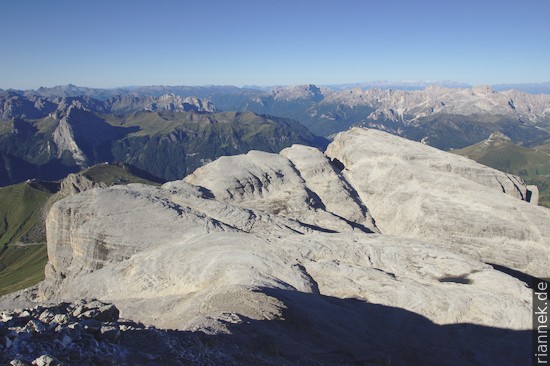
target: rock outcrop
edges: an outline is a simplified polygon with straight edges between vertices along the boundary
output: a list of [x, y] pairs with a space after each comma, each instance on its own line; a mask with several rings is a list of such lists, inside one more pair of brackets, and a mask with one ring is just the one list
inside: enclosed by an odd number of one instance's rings
[[376, 231], [375, 226], [365, 206], [357, 199], [357, 195], [342, 177], [333, 168], [326, 157], [318, 149], [294, 145], [277, 155], [256, 151], [252, 151], [245, 155], [221, 158], [212, 163], [198, 169], [191, 175], [185, 178], [186, 182], [207, 188], [219, 200], [241, 206], [254, 208], [273, 214], [282, 214], [298, 220], [303, 223], [334, 231], [346, 231], [353, 228], [360, 228], [368, 232]]
[[499, 264], [537, 276], [545, 276], [550, 262], [550, 210], [527, 203], [527, 187], [521, 178], [476, 163], [466, 158], [453, 155], [419, 143], [403, 139], [380, 131], [355, 128], [336, 137], [327, 150], [327, 156], [342, 162], [345, 167], [343, 174], [355, 188], [375, 219], [381, 233], [436, 242], [450, 250], [466, 254], [483, 262]]
[[170, 364], [193, 363], [199, 360], [205, 364], [218, 364], [226, 362], [229, 357], [218, 351], [210, 353], [200, 339], [189, 334], [165, 331], [127, 320], [119, 319], [119, 311], [114, 305], [95, 300], [80, 300], [72, 303], [62, 303], [55, 305], [41, 305], [30, 308], [0, 312], [0, 364], [5, 365], [27, 365], [48, 366], [71, 365], [113, 365]]
[[59, 193], [58, 191], [57, 194], [56, 200], [94, 188], [105, 188], [109, 186], [109, 185], [103, 182], [97, 182], [89, 178], [85, 175], [80, 173], [73, 173], [68, 175], [65, 179], [61, 181]]
[[355, 129], [337, 136], [325, 155], [314, 149], [296, 145], [277, 154], [252, 151], [245, 155], [221, 158], [201, 168], [185, 179], [156, 187], [137, 184], [90, 190], [63, 199], [54, 205], [47, 219], [49, 260], [44, 281], [35, 293], [28, 292], [4, 299], [3, 305], [32, 293], [40, 301], [72, 301], [83, 298], [96, 298], [115, 304], [122, 317], [160, 327], [211, 335], [218, 355], [225, 354], [229, 363], [366, 364], [394, 364], [453, 365], [493, 363], [515, 365], [530, 357], [531, 292], [525, 283], [492, 267], [489, 262], [540, 276], [550, 264], [547, 226], [549, 211], [521, 200], [522, 182], [463, 158], [375, 131]]

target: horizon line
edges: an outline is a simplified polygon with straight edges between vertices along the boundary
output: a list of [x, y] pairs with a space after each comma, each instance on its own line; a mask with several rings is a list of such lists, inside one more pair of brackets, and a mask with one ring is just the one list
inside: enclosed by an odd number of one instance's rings
[[108, 87], [77, 85], [71, 82], [64, 84], [58, 84], [51, 86], [41, 86], [34, 88], [26, 88], [26, 89], [10, 87], [6, 88], [0, 87], [0, 90], [9, 91], [36, 91], [40, 89], [52, 89], [60, 87], [71, 87], [93, 89], [115, 90], [116, 89], [133, 89], [145, 87], [234, 87], [242, 89], [267, 88], [301, 86], [310, 85], [324, 87], [330, 87], [359, 86], [373, 84], [401, 84], [414, 86], [414, 84], [439, 85], [451, 86], [455, 84], [456, 88], [467, 87], [488, 86], [541, 85], [550, 84], [550, 81], [534, 82], [510, 82], [488, 83], [471, 83], [453, 80], [370, 80], [372, 81], [350, 82], [326, 83], [316, 83], [308, 82], [304, 83], [288, 84], [215, 84], [210, 83], [200, 84], [155, 84], [125, 85]]

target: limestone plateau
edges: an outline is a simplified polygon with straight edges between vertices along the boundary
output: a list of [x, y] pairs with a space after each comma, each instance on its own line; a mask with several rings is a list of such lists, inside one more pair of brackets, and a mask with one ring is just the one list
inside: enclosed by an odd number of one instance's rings
[[[118, 364], [154, 364], [379, 365], [516, 365], [528, 363], [531, 346], [531, 291], [520, 278], [547, 275], [550, 259], [550, 210], [532, 203], [536, 188], [526, 186], [521, 178], [480, 165], [471, 160], [379, 131], [357, 128], [338, 134], [324, 153], [312, 147], [293, 145], [277, 154], [252, 150], [244, 155], [222, 157], [201, 167], [184, 179], [157, 187], [137, 184], [107, 188], [94, 188], [66, 197], [52, 206], [46, 221], [49, 259], [45, 280], [35, 287], [2, 298], [0, 306], [8, 310], [1, 325], [0, 352], [28, 364], [41, 357], [70, 363], [96, 348], [133, 350], [145, 334], [138, 322], [157, 329], [142, 353], [123, 352], [113, 359]], [[79, 332], [68, 330], [50, 350], [41, 343], [40, 329], [70, 329], [70, 323]], [[122, 329], [117, 316], [106, 320], [94, 318], [106, 306], [135, 328], [135, 332]], [[89, 320], [74, 309], [83, 298], [102, 301], [91, 306]], [[13, 336], [25, 327], [27, 347], [15, 356]], [[73, 358], [60, 360], [63, 347], [78, 350], [78, 336], [86, 342]]]

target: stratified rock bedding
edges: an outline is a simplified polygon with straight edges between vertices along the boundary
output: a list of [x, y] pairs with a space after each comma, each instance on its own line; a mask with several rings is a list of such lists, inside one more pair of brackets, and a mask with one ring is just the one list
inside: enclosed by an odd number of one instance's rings
[[4, 307], [32, 293], [39, 301], [72, 301], [83, 298], [95, 298], [115, 304], [122, 317], [162, 328], [210, 335], [210, 347], [237, 364], [411, 364], [434, 365], [519, 364], [528, 359], [531, 321], [531, 290], [521, 281], [494, 269], [487, 262], [539, 275], [548, 267], [550, 211], [520, 200], [525, 186], [522, 181], [462, 158], [377, 132], [354, 129], [337, 137], [327, 150], [331, 160], [315, 149], [295, 145], [277, 154], [255, 152], [233, 157], [225, 157], [203, 167], [184, 180], [155, 187], [136, 184], [84, 191], [55, 203], [47, 219], [49, 260], [45, 280], [34, 294], [29, 291], [2, 300]]
[[326, 155], [339, 161], [346, 167], [342, 174], [354, 187], [376, 221], [381, 233], [428, 241], [453, 252], [458, 252], [487, 263], [493, 263], [541, 277], [547, 277], [550, 260], [550, 210], [525, 201], [527, 188], [521, 178], [478, 164], [469, 159], [447, 153], [425, 145], [400, 138], [380, 131], [356, 128], [345, 133], [339, 134], [327, 149]]

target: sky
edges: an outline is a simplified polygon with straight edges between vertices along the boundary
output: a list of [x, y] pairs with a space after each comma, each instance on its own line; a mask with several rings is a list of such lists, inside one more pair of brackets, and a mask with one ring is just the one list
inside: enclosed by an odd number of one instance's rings
[[195, 0], [150, 0], [0, 0], [0, 88], [27, 89], [67, 84], [104, 88], [140, 85], [280, 85], [312, 83], [321, 85], [385, 80], [390, 81], [438, 81], [449, 80], [477, 84], [550, 82], [550, 4], [549, 0], [423, 0], [314, 0]]

